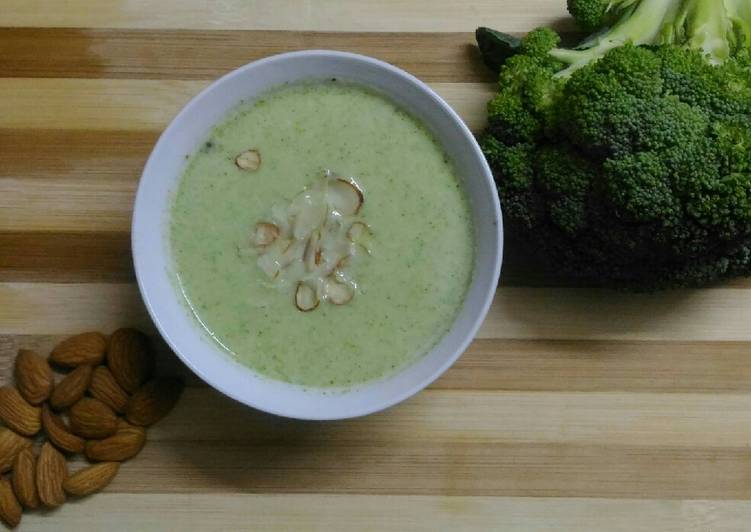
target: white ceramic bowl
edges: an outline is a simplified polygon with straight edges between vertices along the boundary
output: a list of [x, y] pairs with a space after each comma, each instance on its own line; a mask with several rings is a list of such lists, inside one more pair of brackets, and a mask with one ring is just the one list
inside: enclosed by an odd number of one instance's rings
[[[365, 56], [331, 51], [304, 51], [274, 56], [248, 64], [214, 82], [186, 105], [160, 137], [145, 167], [138, 189], [133, 216], [132, 243], [136, 275], [142, 296], [153, 320], [164, 338], [181, 359], [200, 377], [219, 391], [249, 406], [278, 415], [303, 419], [338, 419], [365, 415], [391, 406], [415, 394], [437, 378], [463, 353], [481, 325], [492, 301], [500, 272], [503, 242], [499, 201], [489, 168], [472, 134], [456, 113], [429, 87], [411, 75], [391, 65]], [[172, 263], [169, 245], [169, 212], [173, 193], [178, 185], [188, 154], [193, 153], [215, 124], [242, 100], [249, 100], [277, 85], [301, 80], [333, 77], [354, 82], [377, 90], [422, 121], [441, 143], [454, 163], [469, 196], [475, 229], [476, 259], [472, 281], [462, 307], [450, 331], [431, 352], [394, 375], [339, 393], [311, 390], [267, 378], [240, 364], [213, 342], [190, 314], [172, 279]]]

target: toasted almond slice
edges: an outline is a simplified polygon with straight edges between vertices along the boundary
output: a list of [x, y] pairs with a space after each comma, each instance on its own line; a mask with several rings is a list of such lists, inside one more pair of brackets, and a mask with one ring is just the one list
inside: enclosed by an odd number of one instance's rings
[[248, 171], [255, 171], [261, 166], [261, 157], [260, 152], [256, 149], [249, 149], [239, 154], [235, 159], [235, 163], [240, 169]]
[[328, 277], [325, 282], [325, 293], [328, 300], [334, 304], [339, 305], [343, 305], [348, 303], [354, 298], [354, 287], [350, 284], [340, 282], [333, 277]]
[[348, 216], [356, 214], [360, 209], [364, 201], [363, 193], [355, 184], [347, 180], [341, 178], [337, 178], [330, 182], [328, 187], [327, 196], [329, 203], [335, 211], [344, 216]]
[[306, 312], [312, 311], [317, 308], [320, 301], [314, 289], [306, 283], [300, 282], [297, 286], [295, 294], [295, 304], [299, 311]]
[[309, 191], [305, 201], [301, 201], [295, 219], [293, 227], [293, 235], [295, 239], [302, 240], [307, 238], [317, 229], [322, 226], [325, 221], [327, 213], [326, 205], [323, 194], [319, 191]]
[[259, 247], [265, 247], [271, 244], [279, 237], [280, 233], [279, 227], [272, 223], [264, 222], [260, 222], [256, 224], [252, 240], [255, 245]]
[[350, 227], [347, 232], [347, 236], [350, 241], [354, 243], [359, 243], [367, 241], [372, 235], [372, 231], [368, 225], [359, 221], [355, 221]]
[[321, 235], [320, 229], [315, 229], [308, 240], [304, 251], [303, 258], [307, 271], [311, 272], [315, 269], [316, 265], [320, 264], [321, 256], [321, 250], [319, 246]]
[[281, 270], [278, 261], [271, 256], [267, 254], [262, 256], [257, 259], [257, 264], [262, 271], [272, 280], [277, 278]]

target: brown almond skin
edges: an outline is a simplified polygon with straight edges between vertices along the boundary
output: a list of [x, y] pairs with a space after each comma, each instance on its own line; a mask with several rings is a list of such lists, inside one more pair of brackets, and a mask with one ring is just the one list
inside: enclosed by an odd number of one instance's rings
[[131, 424], [142, 426], [149, 426], [160, 420], [168, 414], [176, 404], [183, 390], [183, 384], [181, 380], [176, 378], [159, 378], [151, 381], [140, 388], [130, 399], [126, 412], [126, 417]]
[[24, 449], [30, 448], [32, 444], [31, 440], [18, 434], [6, 427], [0, 427], [0, 474], [4, 473], [11, 470], [16, 456], [20, 452]]
[[15, 495], [10, 482], [4, 478], [0, 478], [0, 519], [10, 528], [14, 528], [19, 525], [22, 517], [22, 508]]
[[69, 412], [70, 426], [72, 431], [79, 436], [88, 439], [98, 439], [105, 438], [115, 433], [117, 429], [117, 418], [114, 412], [102, 402], [97, 399], [85, 397], [72, 406]]
[[128, 403], [129, 396], [117, 382], [109, 369], [103, 365], [94, 370], [93, 376], [89, 389], [90, 394], [120, 414], [124, 413]]
[[103, 334], [96, 332], [87, 332], [69, 338], [63, 341], [54, 348], [49, 358], [50, 362], [61, 367], [72, 368], [85, 364], [95, 366], [103, 362], [107, 346], [107, 340]]
[[71, 432], [60, 417], [56, 416], [46, 404], [42, 408], [42, 425], [50, 441], [59, 449], [65, 452], [76, 454], [75, 453], [82, 453], [85, 445], [85, 440]]
[[52, 371], [46, 359], [31, 350], [20, 349], [15, 361], [15, 379], [17, 388], [23, 397], [32, 405], [37, 405], [48, 399], [52, 391], [54, 382]]
[[66, 496], [63, 488], [63, 484], [67, 478], [67, 465], [64, 456], [49, 442], [45, 442], [42, 447], [40, 454], [37, 461], [36, 476], [36, 482], [39, 499], [45, 507], [52, 508], [59, 506], [65, 502]]
[[8, 386], [0, 388], [0, 421], [19, 434], [26, 436], [32, 436], [39, 432], [41, 425], [40, 417], [41, 415], [41, 409], [28, 403], [16, 388]]
[[38, 507], [40, 503], [37, 492], [36, 485], [36, 461], [31, 449], [27, 448], [18, 453], [14, 463], [12, 477], [12, 483], [15, 494], [20, 504], [27, 509], [34, 509]]
[[68, 408], [77, 402], [82, 398], [89, 387], [92, 379], [93, 370], [91, 366], [87, 365], [80, 365], [62, 379], [55, 387], [50, 398], [50, 403], [53, 408], [58, 411]]
[[119, 469], [119, 462], [101, 462], [83, 469], [75, 473], [68, 478], [63, 485], [64, 489], [69, 495], [78, 497], [90, 495], [101, 490], [108, 485], [115, 477]]
[[143, 447], [146, 441], [146, 432], [144, 428], [131, 425], [127, 422], [120, 420], [117, 432], [108, 438], [100, 440], [96, 440], [87, 442], [85, 451], [86, 457], [93, 461], [114, 461], [119, 462], [127, 460], [137, 455]]
[[110, 370], [115, 379], [126, 392], [133, 393], [145, 382], [149, 379], [153, 372], [155, 362], [148, 337], [136, 329], [123, 328], [116, 331], [111, 335], [107, 351], [107, 363]]

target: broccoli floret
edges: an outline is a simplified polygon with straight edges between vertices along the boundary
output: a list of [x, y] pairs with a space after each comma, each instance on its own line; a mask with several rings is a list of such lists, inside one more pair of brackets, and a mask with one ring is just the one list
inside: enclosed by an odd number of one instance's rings
[[600, 30], [577, 50], [559, 49], [557, 36], [548, 30], [537, 30], [518, 43], [516, 53], [505, 61], [499, 73], [499, 92], [488, 107], [490, 125], [481, 143], [497, 180], [507, 227], [525, 237], [555, 268], [597, 284], [641, 290], [699, 285], [737, 275], [751, 275], [751, 33], [751, 0], [569, 0], [569, 8], [582, 26]]
[[608, 25], [622, 15], [625, 10], [633, 6], [639, 0], [568, 0], [567, 6], [570, 13], [575, 19], [580, 29], [586, 32], [593, 32], [602, 27]]

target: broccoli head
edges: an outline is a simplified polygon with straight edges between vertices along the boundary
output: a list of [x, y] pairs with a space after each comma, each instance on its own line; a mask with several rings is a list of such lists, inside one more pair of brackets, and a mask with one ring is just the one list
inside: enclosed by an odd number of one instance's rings
[[583, 27], [600, 31], [576, 50], [560, 49], [556, 33], [546, 29], [536, 30], [518, 42], [514, 53], [504, 61], [499, 73], [499, 92], [489, 104], [489, 126], [481, 144], [497, 180], [507, 226], [533, 244], [553, 267], [596, 284], [641, 290], [701, 285], [733, 276], [751, 275], [751, 37], [751, 0], [569, 0], [569, 9]]

